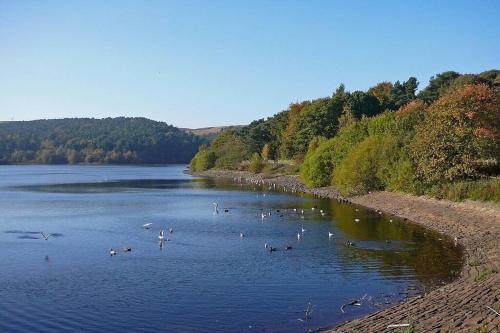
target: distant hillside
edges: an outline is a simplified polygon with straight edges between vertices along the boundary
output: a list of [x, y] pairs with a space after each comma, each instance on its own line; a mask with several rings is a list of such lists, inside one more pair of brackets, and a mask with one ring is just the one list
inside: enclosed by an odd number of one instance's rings
[[187, 132], [201, 137], [207, 140], [208, 141], [212, 141], [217, 135], [223, 131], [228, 130], [236, 130], [241, 128], [245, 126], [243, 125], [235, 125], [231, 126], [225, 126], [211, 127], [199, 128], [195, 129], [181, 128], [181, 130], [183, 130]]
[[45, 120], [0, 122], [0, 163], [35, 163], [50, 164], [85, 163], [186, 163], [194, 156], [204, 139], [165, 123], [142, 118], [129, 118], [122, 117], [118, 118], [93, 119], [89, 118], [74, 118]]

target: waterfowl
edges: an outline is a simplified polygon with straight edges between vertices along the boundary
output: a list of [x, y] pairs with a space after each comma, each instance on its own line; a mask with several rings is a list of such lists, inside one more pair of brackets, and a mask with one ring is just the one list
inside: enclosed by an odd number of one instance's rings
[[350, 246], [354, 247], [355, 245], [353, 242], [349, 241], [347, 241], [346, 244], [346, 246]]
[[171, 227], [169, 230], [170, 235], [171, 234], [173, 233], [173, 229]]
[[150, 228], [153, 223], [147, 223], [141, 226], [145, 229], [150, 229]]
[[118, 253], [112, 248], [111, 247], [109, 254], [110, 252], [110, 256], [114, 256]]
[[48, 238], [53, 234], [48, 234], [48, 235], [43, 232], [40, 232], [40, 233], [44, 239], [44, 240], [48, 240]]
[[387, 240], [385, 241], [387, 244], [391, 243], [391, 240]]
[[297, 239], [300, 240], [301, 238], [301, 234], [299, 233], [297, 233]]
[[240, 238], [243, 238], [244, 236], [243, 232], [240, 232]]
[[287, 245], [285, 248], [285, 250], [289, 250], [293, 249], [292, 246]]
[[123, 250], [125, 252], [130, 252], [133, 250], [129, 247], [124, 247]]
[[265, 243], [265, 248], [267, 249], [269, 245], [267, 244], [269, 243]]
[[360, 220], [361, 219], [355, 218], [355, 222], [359, 222]]
[[159, 240], [164, 240], [164, 231], [162, 228], [159, 233], [159, 237], [158, 235]]
[[329, 239], [330, 238], [334, 236], [335, 235], [331, 232], [328, 232]]
[[211, 203], [213, 204], [214, 208], [214, 213], [217, 214], [218, 214], [218, 203], [216, 202]]
[[303, 228], [301, 228], [301, 232], [303, 233], [307, 231], [307, 229]]
[[266, 217], [267, 216], [263, 213], [261, 213], [261, 219], [265, 219]]
[[229, 212], [229, 209], [224, 209], [224, 212], [227, 213]]
[[320, 213], [322, 214], [320, 215], [325, 216], [325, 213], [323, 212]]
[[269, 246], [268, 249], [269, 252], [273, 252], [277, 250], [277, 249], [271, 246]]

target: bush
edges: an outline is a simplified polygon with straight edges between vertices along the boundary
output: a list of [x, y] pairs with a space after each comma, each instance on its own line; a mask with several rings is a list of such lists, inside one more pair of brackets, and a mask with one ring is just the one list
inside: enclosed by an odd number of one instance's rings
[[333, 184], [345, 195], [349, 195], [365, 193], [371, 190], [379, 190], [384, 188], [383, 182], [380, 178], [377, 171], [379, 166], [379, 157], [385, 141], [380, 136], [371, 136], [364, 140], [348, 153], [346, 157], [335, 169], [333, 173]]
[[211, 150], [204, 146], [202, 146], [198, 152], [191, 161], [190, 164], [190, 168], [192, 171], [199, 172], [204, 171], [210, 169], [214, 166], [215, 160], [215, 155]]
[[472, 200], [479, 201], [489, 201], [497, 203], [500, 203], [500, 179], [482, 179], [484, 180], [468, 181], [464, 181], [453, 183], [443, 184], [434, 186], [427, 190], [426, 194], [442, 199], [446, 199], [454, 201]]
[[254, 153], [251, 158], [249, 166], [249, 171], [255, 173], [259, 173], [262, 169], [263, 165], [261, 156], [257, 153]]

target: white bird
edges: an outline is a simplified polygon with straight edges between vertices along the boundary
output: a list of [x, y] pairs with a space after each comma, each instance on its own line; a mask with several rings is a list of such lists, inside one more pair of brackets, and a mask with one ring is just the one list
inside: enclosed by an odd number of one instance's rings
[[218, 214], [218, 203], [214, 202], [213, 201], [214, 209], [214, 213]]
[[390, 218], [389, 223], [392, 223], [394, 221], [391, 219]]
[[357, 218], [356, 217], [355, 222], [359, 222], [361, 220]]
[[265, 247], [267, 250], [268, 247], [268, 243], [265, 243]]
[[307, 230], [305, 228], [301, 228], [302, 233], [306, 232]]
[[150, 229], [150, 228], [153, 223], [147, 223], [142, 226], [144, 229]]
[[315, 209], [315, 207], [310, 208], [314, 211]]
[[329, 232], [328, 231], [329, 238], [333, 237], [335, 235], [333, 233]]
[[320, 212], [321, 213], [325, 212], [321, 209]]
[[266, 215], [263, 213], [261, 213], [261, 218], [264, 219], [266, 218]]
[[109, 254], [110, 252], [110, 256], [115, 256], [117, 254], [117, 250], [116, 252], [113, 248], [111, 248]]
[[293, 211], [296, 212], [298, 210], [295, 208], [293, 208]]
[[243, 238], [244, 236], [243, 232], [240, 232], [240, 238]]
[[158, 237], [160, 241], [164, 240], [164, 231], [162, 228], [159, 233], [159, 236]]
[[323, 212], [320, 213], [322, 214], [320, 215], [325, 216], [325, 213]]
[[301, 234], [299, 233], [297, 233], [297, 239], [300, 240], [301, 238]]
[[301, 210], [301, 214], [304, 214], [304, 210], [302, 208]]

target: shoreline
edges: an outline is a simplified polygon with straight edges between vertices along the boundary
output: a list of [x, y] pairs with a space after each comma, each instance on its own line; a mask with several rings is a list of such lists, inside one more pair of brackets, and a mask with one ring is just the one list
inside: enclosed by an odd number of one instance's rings
[[402, 328], [387, 328], [392, 324], [410, 324], [415, 332], [500, 332], [500, 317], [493, 310], [500, 312], [500, 225], [500, 206], [492, 203], [468, 202], [455, 202], [392, 192], [373, 192], [365, 195], [350, 197], [341, 196], [333, 187], [308, 188], [299, 180], [298, 176], [253, 174], [245, 171], [231, 171], [209, 170], [204, 172], [188, 173], [201, 177], [229, 179], [236, 182], [241, 182], [266, 184], [293, 193], [307, 193], [322, 198], [328, 198], [360, 205], [370, 209], [380, 210], [386, 213], [406, 219], [455, 239], [463, 249], [464, 261], [460, 275], [456, 280], [435, 289], [421, 296], [412, 297], [400, 303], [387, 308], [341, 324], [325, 331], [330, 332], [400, 332]]

